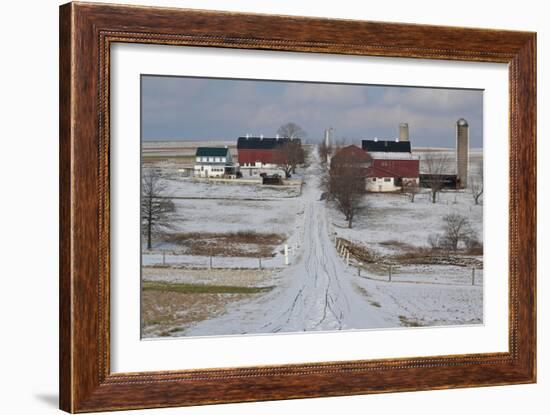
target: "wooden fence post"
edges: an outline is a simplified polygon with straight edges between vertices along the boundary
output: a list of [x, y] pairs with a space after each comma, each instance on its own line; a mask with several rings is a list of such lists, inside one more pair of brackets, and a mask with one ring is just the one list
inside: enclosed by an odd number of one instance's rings
[[472, 267], [472, 286], [475, 285], [475, 267]]
[[162, 254], [162, 258], [163, 266], [166, 264], [165, 259], [165, 251], [163, 251]]
[[261, 257], [258, 258], [259, 262], [259, 268], [261, 271], [262, 267], [262, 261]]
[[289, 261], [288, 246], [286, 243], [284, 246], [284, 253], [285, 261], [285, 265], [289, 265]]
[[389, 265], [389, 269], [388, 267], [389, 273], [389, 282], [393, 281], [392, 280], [392, 265]]

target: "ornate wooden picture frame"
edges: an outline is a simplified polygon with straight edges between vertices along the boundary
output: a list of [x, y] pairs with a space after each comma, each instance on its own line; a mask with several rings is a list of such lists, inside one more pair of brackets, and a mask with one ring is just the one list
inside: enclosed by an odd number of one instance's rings
[[[83, 412], [344, 395], [526, 383], [536, 382], [536, 368], [536, 33], [356, 21], [81, 3], [70, 3], [60, 7], [60, 408], [69, 412]], [[266, 50], [505, 63], [509, 66], [510, 219], [509, 260], [509, 352], [394, 359], [294, 364], [254, 367], [135, 373], [110, 373], [110, 182], [109, 178], [110, 122], [110, 46], [116, 43], [130, 43]]]

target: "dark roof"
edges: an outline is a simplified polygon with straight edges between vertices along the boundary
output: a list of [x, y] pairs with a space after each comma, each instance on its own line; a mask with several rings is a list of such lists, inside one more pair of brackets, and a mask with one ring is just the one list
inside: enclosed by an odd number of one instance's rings
[[228, 148], [220, 147], [198, 147], [196, 151], [196, 156], [209, 157], [222, 157], [226, 156], [228, 152]]
[[411, 152], [411, 145], [409, 141], [395, 141], [373, 140], [362, 140], [362, 146], [363, 150], [367, 151], [378, 152]]
[[[285, 138], [249, 137], [239, 137], [237, 143], [237, 149], [274, 149], [279, 146], [280, 146], [289, 141], [289, 139]], [[292, 140], [296, 141], [301, 144], [301, 141], [298, 137]]]

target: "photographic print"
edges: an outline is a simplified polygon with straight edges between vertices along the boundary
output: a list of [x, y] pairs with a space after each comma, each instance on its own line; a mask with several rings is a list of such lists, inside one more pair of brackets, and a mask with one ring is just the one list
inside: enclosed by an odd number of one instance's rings
[[483, 90], [467, 89], [142, 75], [141, 86], [141, 334], [144, 339], [157, 338], [428, 327], [483, 324]]

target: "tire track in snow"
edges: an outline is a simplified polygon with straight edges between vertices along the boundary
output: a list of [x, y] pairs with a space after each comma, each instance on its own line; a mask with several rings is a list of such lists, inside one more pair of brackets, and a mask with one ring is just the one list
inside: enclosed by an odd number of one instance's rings
[[322, 170], [316, 156], [308, 169], [306, 183], [303, 194], [304, 204], [303, 240], [299, 242], [302, 252], [294, 254], [295, 262], [281, 273], [281, 286], [259, 298], [251, 301], [238, 303], [224, 315], [201, 323], [187, 331], [185, 335], [214, 335], [231, 334], [318, 331], [388, 327], [392, 325], [380, 309], [369, 304], [365, 297], [357, 292], [353, 284], [353, 278], [330, 240], [326, 208], [324, 202], [320, 201], [319, 177]]

